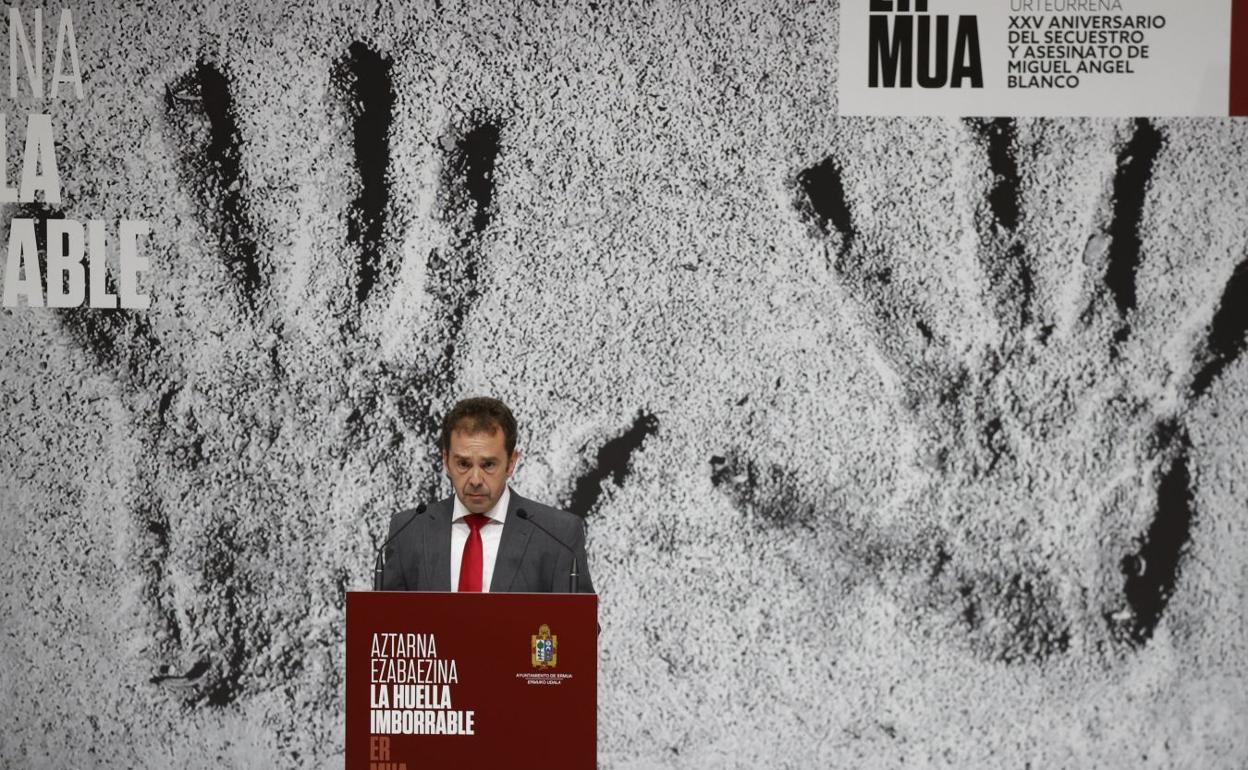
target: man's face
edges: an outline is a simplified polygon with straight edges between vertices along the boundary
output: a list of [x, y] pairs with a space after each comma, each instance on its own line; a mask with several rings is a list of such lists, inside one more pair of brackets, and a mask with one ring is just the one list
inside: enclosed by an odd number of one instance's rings
[[519, 452], [513, 451], [509, 457], [506, 451], [504, 432], [496, 427], [492, 432], [468, 432], [456, 430], [451, 433], [449, 452], [443, 454], [444, 467], [457, 495], [466, 508], [473, 513], [485, 513], [493, 507], [501, 496], [506, 484], [514, 469], [519, 456]]

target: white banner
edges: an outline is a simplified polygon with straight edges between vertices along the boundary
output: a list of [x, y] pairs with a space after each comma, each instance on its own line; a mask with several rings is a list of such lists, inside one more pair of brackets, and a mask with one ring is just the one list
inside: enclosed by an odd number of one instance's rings
[[1231, 0], [849, 0], [841, 4], [838, 90], [840, 114], [883, 116], [1227, 116], [1230, 90]]

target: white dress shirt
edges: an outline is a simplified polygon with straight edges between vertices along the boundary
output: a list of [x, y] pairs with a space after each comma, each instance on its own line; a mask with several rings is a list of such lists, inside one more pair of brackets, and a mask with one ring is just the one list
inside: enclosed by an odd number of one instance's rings
[[[482, 543], [482, 592], [489, 592], [493, 573], [510, 498], [510, 490], [508, 485], [496, 503], [485, 515], [491, 519], [480, 528]], [[456, 494], [454, 496], [451, 532], [451, 591], [458, 591], [463, 552], [471, 530], [464, 517], [471, 514]]]

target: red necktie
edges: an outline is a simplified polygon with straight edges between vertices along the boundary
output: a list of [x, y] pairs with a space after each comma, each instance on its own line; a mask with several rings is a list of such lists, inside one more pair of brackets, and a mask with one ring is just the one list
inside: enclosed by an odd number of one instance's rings
[[458, 588], [459, 592], [482, 592], [483, 556], [483, 549], [480, 529], [489, 521], [489, 517], [482, 514], [469, 514], [463, 518], [470, 528], [470, 533], [465, 544], [461, 561]]

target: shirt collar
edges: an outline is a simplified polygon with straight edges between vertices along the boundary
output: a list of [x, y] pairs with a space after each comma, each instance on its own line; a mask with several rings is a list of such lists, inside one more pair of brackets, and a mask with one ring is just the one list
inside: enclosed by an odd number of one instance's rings
[[[500, 523], [505, 523], [510, 499], [510, 486], [506, 485], [502, 494], [494, 506], [484, 514], [493, 521]], [[452, 522], [459, 521], [471, 513], [464, 505], [456, 492], [453, 496], [453, 509]]]

